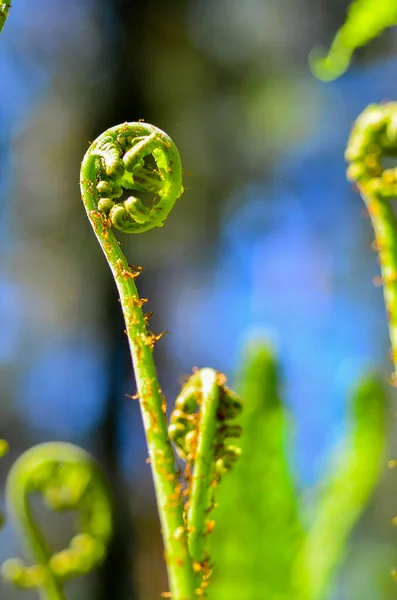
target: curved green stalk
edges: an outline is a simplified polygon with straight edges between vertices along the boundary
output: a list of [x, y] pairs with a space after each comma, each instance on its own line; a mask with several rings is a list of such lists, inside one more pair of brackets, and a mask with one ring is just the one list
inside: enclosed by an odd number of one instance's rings
[[[110, 494], [106, 481], [99, 467], [89, 454], [74, 445], [54, 442], [39, 445], [27, 450], [14, 464], [7, 479], [6, 490], [6, 502], [7, 512], [11, 517], [25, 542], [27, 553], [36, 564], [27, 567], [18, 559], [10, 559], [1, 567], [4, 578], [22, 588], [35, 588], [39, 590], [42, 600], [64, 600], [63, 583], [66, 579], [90, 572], [103, 561], [112, 530]], [[80, 521], [75, 535], [66, 549], [56, 553], [51, 552], [44, 537], [34, 519], [30, 506], [29, 495], [36, 492], [41, 494], [49, 508], [59, 511], [72, 510], [80, 512]]]
[[11, 0], [3, 0], [0, 4], [0, 33], [1, 31], [7, 18], [11, 4]]
[[[90, 221], [111, 269], [119, 292], [133, 364], [153, 475], [164, 542], [170, 587], [173, 600], [192, 600], [195, 594], [193, 570], [188, 550], [182, 502], [179, 491], [180, 485], [175, 469], [173, 452], [168, 435], [165, 411], [165, 401], [159, 385], [152, 353], [156, 337], [147, 330], [145, 319], [141, 308], [144, 301], [139, 298], [134, 279], [138, 273], [135, 268], [129, 265], [111, 229], [112, 225], [124, 232], [139, 233], [163, 224], [175, 201], [182, 194], [181, 175], [181, 164], [178, 152], [173, 142], [165, 133], [153, 126], [143, 123], [125, 123], [108, 130], [94, 141], [84, 157], [81, 170], [81, 188], [83, 201]], [[147, 208], [136, 196], [131, 196], [123, 202], [116, 202], [126, 189], [154, 194], [155, 200], [151, 208]]]
[[383, 105], [372, 105], [366, 108], [356, 121], [350, 136], [345, 156], [350, 165], [347, 171], [348, 178], [356, 183], [370, 215], [375, 234], [375, 247], [379, 254], [391, 343], [392, 358], [394, 365], [393, 382], [397, 382], [397, 220], [390, 203], [391, 199], [397, 197], [397, 170], [393, 168], [383, 168], [382, 162], [385, 157], [395, 157], [397, 153], [397, 103], [388, 103]]

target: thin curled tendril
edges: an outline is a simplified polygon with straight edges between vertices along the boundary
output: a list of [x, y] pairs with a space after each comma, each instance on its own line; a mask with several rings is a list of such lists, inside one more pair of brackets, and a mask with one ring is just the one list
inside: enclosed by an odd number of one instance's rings
[[[90, 146], [89, 155], [96, 158], [95, 173], [97, 211], [106, 216], [116, 228], [126, 233], [140, 233], [163, 225], [176, 200], [183, 193], [181, 163], [177, 149], [169, 136], [159, 129], [146, 123], [126, 123], [109, 129]], [[124, 200], [119, 200], [125, 191], [131, 191], [153, 195], [151, 207], [147, 207], [140, 198], [132, 194]], [[151, 156], [154, 162], [148, 162]]]
[[226, 376], [208, 368], [197, 371], [187, 381], [177, 399], [170, 419], [169, 434], [177, 449], [178, 454], [188, 463], [186, 473], [188, 486], [186, 492], [188, 499], [185, 505], [188, 532], [189, 550], [196, 571], [201, 578], [201, 584], [207, 585], [210, 572], [208, 551], [206, 547], [206, 537], [214, 527], [214, 521], [207, 518], [214, 505], [213, 490], [220, 482], [222, 477], [231, 469], [241, 455], [241, 449], [230, 442], [230, 438], [237, 438], [242, 434], [241, 426], [233, 424], [233, 420], [241, 412], [242, 406], [240, 398], [226, 386]]
[[[3, 578], [21, 588], [35, 588], [39, 590], [43, 600], [64, 600], [63, 583], [67, 579], [90, 572], [103, 562], [112, 529], [111, 505], [108, 487], [100, 469], [90, 455], [81, 449], [71, 444], [51, 442], [35, 446], [24, 453], [13, 466], [8, 477], [6, 487], [6, 502], [7, 512], [11, 517], [26, 545], [26, 551], [35, 564], [26, 567], [20, 559], [11, 559], [5, 562], [2, 568]], [[49, 508], [56, 511], [77, 511], [80, 517], [75, 535], [66, 549], [52, 553], [32, 514], [29, 498], [32, 493], [39, 493]]]
[[375, 233], [375, 248], [379, 254], [386, 307], [388, 315], [389, 328], [392, 350], [392, 358], [396, 369], [391, 378], [394, 385], [397, 380], [397, 222], [390, 200], [397, 197], [397, 167], [386, 167], [384, 160], [397, 157], [397, 102], [391, 102], [381, 105], [370, 105], [363, 111], [354, 124], [349, 140], [345, 155], [346, 159], [350, 164], [347, 170], [347, 178], [356, 183], [370, 215]]
[[0, 4], [0, 33], [1, 31], [7, 18], [11, 4], [11, 0], [6, 0], [1, 3]]

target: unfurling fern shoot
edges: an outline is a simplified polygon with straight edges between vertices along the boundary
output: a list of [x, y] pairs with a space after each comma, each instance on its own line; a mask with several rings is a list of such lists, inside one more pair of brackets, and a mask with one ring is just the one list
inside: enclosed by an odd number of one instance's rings
[[[166, 404], [159, 385], [153, 357], [153, 347], [158, 337], [148, 331], [142, 308], [144, 301], [139, 297], [135, 283], [139, 271], [129, 265], [112, 231], [112, 226], [126, 233], [140, 233], [163, 225], [172, 207], [183, 191], [181, 161], [176, 147], [168, 135], [152, 125], [140, 122], [119, 125], [106, 131], [92, 143], [83, 160], [81, 171], [81, 190], [86, 212], [111, 269], [117, 286], [124, 316], [148, 447], [163, 535], [170, 588], [173, 600], [191, 600], [197, 596], [203, 597], [207, 581], [196, 573], [201, 570], [206, 556], [203, 544], [204, 513], [207, 507], [207, 500], [203, 490], [211, 481], [213, 474], [212, 464], [225, 459], [225, 465], [237, 458], [238, 451], [227, 450], [219, 455], [214, 450], [216, 425], [223, 396], [229, 393], [224, 391], [222, 378], [214, 371], [207, 369], [193, 376], [191, 381], [193, 402], [196, 402], [197, 416], [182, 410], [181, 420], [174, 416], [169, 435], [167, 428]], [[190, 424], [194, 421], [195, 441], [193, 476], [187, 508], [184, 506], [182, 485], [176, 472], [170, 436], [182, 447], [185, 442], [183, 435], [185, 413]], [[153, 198], [150, 208], [138, 197], [138, 193], [151, 194]], [[204, 464], [211, 455], [211, 463]], [[131, 194], [123, 200], [124, 193]]]
[[397, 221], [391, 205], [391, 199], [397, 197], [397, 166], [392, 168], [384, 168], [384, 158], [397, 156], [397, 103], [392, 102], [381, 105], [370, 105], [363, 111], [354, 124], [347, 147], [345, 157], [350, 164], [347, 171], [348, 178], [356, 183], [371, 218], [375, 234], [375, 247], [379, 254], [391, 343], [391, 348], [394, 370], [392, 377], [393, 382], [397, 384]]
[[[89, 454], [74, 445], [58, 442], [50, 442], [33, 447], [24, 453], [13, 466], [7, 479], [6, 490], [7, 515], [11, 517], [24, 541], [27, 554], [34, 564], [26, 567], [20, 559], [10, 559], [2, 566], [2, 573], [4, 578], [18, 587], [28, 589], [37, 588], [42, 600], [65, 600], [63, 584], [67, 579], [90, 572], [103, 561], [112, 530], [112, 514], [109, 488], [99, 467]], [[75, 535], [67, 548], [59, 552], [52, 553], [33, 516], [29, 496], [34, 493], [40, 493], [48, 507], [56, 511], [75, 511], [80, 513]]]

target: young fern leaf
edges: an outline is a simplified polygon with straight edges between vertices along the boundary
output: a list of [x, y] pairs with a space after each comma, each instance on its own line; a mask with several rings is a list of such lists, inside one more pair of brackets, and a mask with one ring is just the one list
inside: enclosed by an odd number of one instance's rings
[[240, 399], [225, 385], [226, 376], [209, 368], [196, 371], [187, 381], [177, 399], [170, 419], [169, 434], [176, 446], [179, 454], [187, 463], [187, 490], [188, 500], [185, 506], [188, 534], [188, 546], [194, 569], [198, 574], [198, 580], [205, 590], [210, 573], [209, 554], [206, 542], [207, 536], [211, 531], [215, 522], [207, 518], [214, 505], [214, 489], [239, 458], [241, 452], [240, 448], [230, 442], [230, 438], [235, 438], [241, 435], [241, 428], [231, 422], [240, 412], [242, 407]]
[[397, 168], [384, 168], [382, 164], [385, 158], [390, 157], [394, 158], [397, 154], [397, 103], [392, 102], [381, 105], [370, 105], [363, 111], [354, 124], [347, 146], [345, 157], [350, 164], [347, 170], [347, 178], [356, 183], [370, 215], [375, 234], [375, 247], [379, 255], [391, 344], [391, 352], [394, 365], [394, 371], [392, 378], [393, 383], [397, 384], [397, 220], [390, 202], [392, 198], [397, 197]]
[[315, 76], [324, 81], [331, 81], [342, 75], [348, 68], [353, 54], [356, 48], [366, 45], [374, 38], [380, 35], [386, 29], [397, 24], [397, 5], [396, 0], [354, 0], [348, 10], [346, 21], [335, 36], [328, 54], [324, 57], [319, 50], [313, 50], [309, 58], [312, 70]]
[[[71, 444], [53, 442], [39, 445], [27, 450], [14, 464], [9, 474], [6, 485], [6, 504], [7, 510], [25, 543], [26, 551], [35, 564], [27, 567], [18, 559], [9, 559], [2, 567], [3, 578], [21, 588], [38, 588], [42, 600], [65, 600], [63, 584], [66, 579], [90, 572], [103, 561], [112, 530], [112, 523], [110, 493], [105, 479], [99, 467], [88, 453]], [[77, 511], [80, 516], [76, 534], [71, 541], [67, 549], [52, 554], [44, 537], [34, 519], [29, 503], [29, 495], [33, 493], [39, 493], [49, 508], [58, 511]]]
[[385, 421], [387, 405], [387, 393], [381, 379], [375, 376], [367, 376], [359, 385], [352, 396], [352, 430], [350, 436], [336, 454], [332, 471], [326, 475], [320, 487], [321, 493], [313, 521], [296, 560], [293, 579], [295, 586], [294, 598], [301, 600], [324, 600], [329, 597], [332, 581], [336, 568], [342, 560], [344, 547], [351, 531], [361, 515], [378, 480], [383, 465], [385, 438]]
[[0, 3], [0, 33], [1, 31], [7, 18], [11, 4], [11, 0], [4, 0], [4, 1]]
[[288, 412], [280, 397], [280, 381], [277, 360], [267, 343], [259, 341], [250, 344], [244, 352], [241, 371], [238, 376], [237, 388], [244, 400], [244, 410], [238, 421], [244, 432], [241, 442], [242, 455], [233, 475], [222, 484], [218, 494], [217, 525], [211, 540], [211, 555], [214, 561], [222, 567], [215, 574], [212, 582], [210, 598], [216, 600], [228, 600], [232, 598], [241, 598], [245, 600], [289, 600], [293, 597], [291, 587], [291, 571], [303, 534], [298, 512], [298, 497], [287, 455], [288, 437], [290, 426]]
[[[134, 280], [139, 272], [129, 265], [111, 229], [112, 225], [125, 233], [139, 233], [163, 225], [173, 205], [182, 192], [182, 171], [180, 158], [176, 147], [169, 136], [154, 126], [140, 122], [136, 123], [125, 123], [107, 130], [92, 143], [83, 160], [81, 171], [81, 190], [86, 212], [113, 274], [118, 290], [125, 321], [150, 459], [163, 535], [170, 588], [173, 600], [192, 600], [195, 596], [196, 582], [188, 549], [187, 537], [179, 479], [176, 472], [173, 452], [167, 430], [166, 404], [159, 385], [152, 352], [156, 337], [147, 330], [145, 318], [141, 308], [144, 301], [139, 298]], [[136, 192], [150, 193], [153, 198], [152, 206], [147, 208], [137, 196]], [[123, 201], [121, 197], [127, 189], [135, 193]]]

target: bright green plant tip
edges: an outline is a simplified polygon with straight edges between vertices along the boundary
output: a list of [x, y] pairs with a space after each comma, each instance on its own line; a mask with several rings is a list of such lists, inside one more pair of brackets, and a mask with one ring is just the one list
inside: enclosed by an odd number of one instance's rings
[[352, 397], [351, 433], [335, 454], [334, 465], [326, 473], [320, 486], [320, 494], [312, 523], [297, 558], [294, 572], [295, 598], [301, 600], [324, 600], [328, 598], [336, 568], [343, 559], [343, 552], [348, 536], [361, 515], [378, 480], [384, 461], [384, 451], [386, 432], [385, 424], [387, 405], [387, 395], [385, 387], [379, 377], [368, 376], [359, 385]]
[[[63, 584], [66, 579], [90, 572], [103, 561], [112, 531], [112, 515], [110, 493], [105, 479], [99, 467], [89, 454], [77, 447], [70, 444], [53, 442], [35, 446], [23, 454], [12, 467], [7, 480], [6, 489], [6, 499], [7, 513], [13, 521], [25, 543], [27, 556], [36, 564], [26, 567], [20, 559], [10, 559], [2, 566], [2, 573], [4, 578], [18, 587], [27, 589], [34, 588], [38, 590], [42, 600], [65, 600]], [[67, 549], [54, 553], [50, 550], [43, 534], [36, 523], [30, 507], [29, 495], [35, 493], [39, 493], [48, 507], [57, 511], [74, 510], [80, 515], [74, 536]]]
[[350, 165], [347, 171], [348, 179], [356, 183], [370, 215], [375, 234], [375, 247], [379, 254], [391, 343], [392, 358], [394, 365], [393, 381], [396, 382], [397, 372], [397, 221], [391, 205], [391, 199], [397, 197], [397, 168], [383, 168], [384, 159], [390, 157], [394, 159], [397, 155], [397, 103], [393, 102], [380, 105], [372, 105], [367, 107], [355, 122], [348, 143], [345, 156]]
[[2, 2], [0, 2], [0, 33], [1, 31], [7, 18], [11, 4], [11, 0], [6, 0]]
[[353, 54], [356, 49], [367, 44], [374, 38], [380, 35], [386, 29], [397, 24], [397, 0], [354, 0], [349, 8], [346, 21], [337, 33], [326, 56], [322, 55], [320, 51], [314, 50], [309, 57], [310, 65], [314, 75], [324, 81], [331, 81], [342, 75], [348, 68]]
[[[178, 151], [169, 136], [154, 126], [143, 123], [125, 123], [106, 131], [92, 143], [83, 160], [81, 171], [81, 193], [88, 217], [114, 276], [120, 297], [133, 364], [156, 493], [163, 535], [170, 587], [173, 600], [191, 600], [194, 596], [195, 580], [187, 545], [186, 527], [183, 515], [183, 506], [179, 491], [179, 481], [175, 469], [174, 456], [168, 435], [165, 411], [165, 401], [159, 385], [152, 352], [156, 338], [147, 328], [142, 308], [144, 301], [140, 300], [134, 280], [140, 272], [129, 265], [111, 229], [112, 225], [126, 233], [139, 233], [155, 227], [162, 226], [176, 200], [182, 192], [182, 171]], [[150, 193], [154, 199], [151, 207], [146, 207], [137, 196], [130, 196], [124, 201], [120, 199], [125, 191]]]
[[209, 598], [216, 600], [228, 600], [236, 597], [252, 600], [292, 599], [292, 587], [291, 572], [294, 560], [302, 540], [303, 532], [298, 513], [298, 499], [287, 455], [288, 437], [290, 429], [289, 415], [280, 398], [280, 383], [277, 361], [272, 350], [266, 343], [256, 342], [250, 344], [244, 353], [240, 372], [238, 376], [237, 388], [244, 399], [244, 409], [238, 421], [244, 432], [240, 442], [242, 453], [233, 475], [223, 483], [218, 495], [219, 506], [216, 510], [216, 526], [211, 544], [211, 554], [215, 562], [222, 566], [214, 575]]
[[[181, 163], [178, 151], [169, 136], [159, 129], [150, 124], [140, 123], [125, 123], [107, 130], [92, 143], [83, 161], [81, 183], [83, 197], [89, 217], [97, 221], [99, 217], [89, 211], [97, 211], [105, 219], [104, 226], [105, 233], [110, 224], [126, 233], [140, 233], [163, 225], [176, 200], [183, 193]], [[152, 193], [154, 200], [150, 208], [146, 207], [137, 196], [131, 195], [123, 202], [119, 198], [126, 191]], [[151, 157], [155, 164], [147, 162]]]

